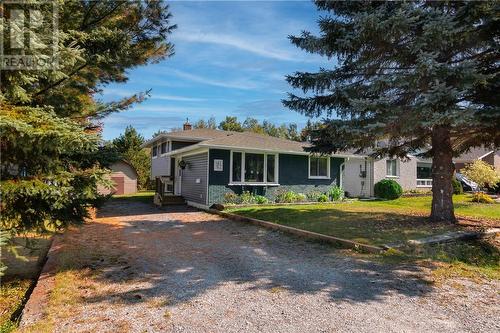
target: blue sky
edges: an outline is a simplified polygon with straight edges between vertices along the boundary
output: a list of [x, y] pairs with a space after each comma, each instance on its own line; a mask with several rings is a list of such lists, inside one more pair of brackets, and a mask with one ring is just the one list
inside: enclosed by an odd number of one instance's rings
[[262, 120], [267, 120], [277, 124], [295, 122], [302, 128], [307, 118], [282, 106], [281, 101], [291, 89], [284, 79], [284, 75], [299, 71], [317, 71], [319, 67], [332, 67], [332, 61], [300, 50], [289, 42], [287, 35], [298, 35], [303, 30], [317, 32], [317, 20], [321, 14], [311, 1], [234, 2], [213, 1], [207, 2], [175, 1], [170, 3], [174, 23], [179, 26], [170, 38], [175, 45], [175, 55], [159, 63], [137, 68], [129, 72], [129, 81], [124, 84], [115, 84], [105, 87], [101, 97], [105, 102], [151, 89], [151, 98], [127, 111], [108, 116], [104, 121], [103, 137], [110, 140], [122, 133], [127, 125], [132, 125], [147, 138], [159, 129], [168, 130], [174, 127], [180, 127], [187, 117], [192, 123], [201, 118], [206, 119], [214, 115], [218, 123], [227, 115], [236, 116], [242, 121], [249, 116]]

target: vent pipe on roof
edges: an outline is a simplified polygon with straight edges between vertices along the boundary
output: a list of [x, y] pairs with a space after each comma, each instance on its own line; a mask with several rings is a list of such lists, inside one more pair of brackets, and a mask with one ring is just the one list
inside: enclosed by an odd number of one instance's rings
[[189, 122], [188, 118], [187, 118], [185, 123], [183, 125], [183, 130], [185, 131], [190, 130], [192, 129], [192, 125]]

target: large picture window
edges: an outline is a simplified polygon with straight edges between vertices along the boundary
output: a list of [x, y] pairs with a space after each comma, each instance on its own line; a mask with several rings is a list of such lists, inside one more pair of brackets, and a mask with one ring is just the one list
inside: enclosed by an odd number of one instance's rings
[[387, 160], [386, 163], [386, 175], [391, 177], [395, 177], [398, 176], [397, 169], [397, 160], [393, 159], [394, 160]]
[[232, 181], [235, 182], [241, 182], [242, 180], [241, 176], [242, 174], [242, 153], [240, 152], [233, 152], [232, 159]]
[[432, 179], [432, 164], [430, 163], [422, 163], [418, 162], [417, 165], [417, 179]]
[[231, 183], [266, 184], [270, 183], [277, 184], [277, 156], [274, 154], [261, 153], [245, 152], [232, 152], [231, 173]]
[[329, 157], [319, 156], [310, 156], [309, 159], [309, 178], [328, 178], [330, 177], [329, 168]]

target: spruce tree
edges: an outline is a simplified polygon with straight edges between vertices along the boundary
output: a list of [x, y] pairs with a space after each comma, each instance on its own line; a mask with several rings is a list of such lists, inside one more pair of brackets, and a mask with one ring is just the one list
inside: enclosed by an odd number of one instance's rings
[[[496, 146], [500, 145], [499, 73], [500, 57], [498, 39], [500, 27], [498, 16], [500, 6], [498, 2], [434, 2], [430, 1], [393, 2], [358, 1], [354, 2], [316, 1], [317, 8], [328, 13], [319, 20], [320, 33], [316, 36], [304, 31], [301, 36], [290, 36], [291, 42], [305, 51], [322, 55], [332, 60], [333, 68], [322, 68], [316, 73], [297, 72], [286, 78], [292, 87], [301, 89], [305, 95], [290, 94], [284, 105], [307, 116], [324, 117], [323, 125], [310, 133], [316, 151], [328, 153], [354, 148], [360, 151], [370, 148], [375, 151], [374, 156], [394, 156], [402, 158], [412, 155], [432, 157], [433, 194], [431, 219], [455, 221], [452, 198], [453, 157], [477, 146]], [[387, 141], [387, 145], [381, 148], [375, 144], [379, 140]]]
[[[12, 70], [0, 67], [0, 119], [1, 189], [2, 203], [0, 207], [1, 237], [25, 231], [41, 231], [62, 228], [71, 223], [81, 223], [87, 215], [88, 208], [97, 204], [101, 198], [97, 192], [97, 185], [106, 183], [106, 170], [101, 167], [111, 161], [109, 152], [105, 149], [98, 150], [102, 144], [100, 119], [112, 112], [121, 111], [142, 100], [147, 92], [138, 94], [110, 103], [104, 103], [96, 96], [104, 86], [112, 82], [126, 82], [128, 69], [158, 61], [173, 55], [173, 46], [167, 39], [175, 26], [170, 23], [171, 15], [167, 5], [161, 1], [119, 0], [102, 1], [64, 0], [66, 1], [16, 2], [16, 8], [27, 12], [35, 6], [44, 18], [51, 18], [53, 14], [50, 4], [58, 5], [57, 18], [59, 23], [58, 54], [59, 65], [55, 68], [25, 69]], [[3, 40], [9, 40], [14, 21], [8, 20], [10, 4], [3, 1], [0, 5], [0, 31], [3, 35]], [[42, 47], [18, 51], [27, 52], [38, 57], [46, 56]], [[25, 25], [23, 35], [32, 36], [31, 26]], [[44, 33], [54, 33], [49, 28]]]

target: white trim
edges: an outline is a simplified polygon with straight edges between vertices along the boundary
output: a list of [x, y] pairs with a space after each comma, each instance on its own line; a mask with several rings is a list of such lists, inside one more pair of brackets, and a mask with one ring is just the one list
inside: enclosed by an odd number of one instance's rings
[[[230, 173], [230, 178], [229, 185], [250, 185], [257, 186], [255, 185], [270, 186], [279, 186], [279, 153], [269, 153], [265, 151], [251, 150], [242, 151], [240, 150], [230, 150], [230, 165], [229, 169]], [[263, 175], [263, 182], [245, 182], [245, 153], [256, 154], [260, 154], [264, 156]], [[233, 181], [233, 153], [241, 153], [241, 173], [240, 177], [241, 181]], [[274, 169], [275, 182], [267, 182], [267, 156], [273, 155], [275, 163], [274, 164], [275, 168]]]
[[[187, 151], [203, 147], [209, 149], [222, 149], [234, 151], [243, 151], [263, 153], [285, 154], [296, 155], [302, 155], [304, 156], [312, 154], [308, 152], [291, 151], [287, 150], [272, 149], [250, 148], [246, 147], [230, 146], [222, 145], [204, 144], [203, 142], [199, 142], [189, 146], [174, 150], [168, 153], [170, 155], [175, 155]], [[352, 157], [355, 158], [363, 158], [368, 156], [363, 155], [343, 154], [330, 154], [325, 156], [344, 158]]]
[[210, 171], [210, 150], [208, 150], [207, 153], [207, 168], [206, 185], [206, 204], [208, 208], [209, 202], [209, 177]]
[[344, 189], [343, 188], [343, 171], [345, 174], [345, 160], [344, 162], [340, 164], [339, 169], [339, 184], [340, 188]]
[[[385, 162], [385, 170], [386, 168], [385, 177], [388, 178], [399, 178], [400, 176], [400, 164], [399, 159], [386, 159]], [[394, 161], [396, 162], [395, 169], [396, 175], [388, 174], [387, 162], [389, 162], [390, 161]]]
[[[327, 155], [325, 156], [309, 155], [308, 160], [308, 179], [331, 179], [330, 168], [331, 168], [330, 164], [331, 156]], [[327, 158], [327, 176], [311, 176], [311, 157], [320, 158]]]
[[228, 186], [280, 186], [280, 184], [278, 183], [248, 183], [250, 182], [244, 183], [239, 182], [235, 182], [233, 183], [229, 183]]

